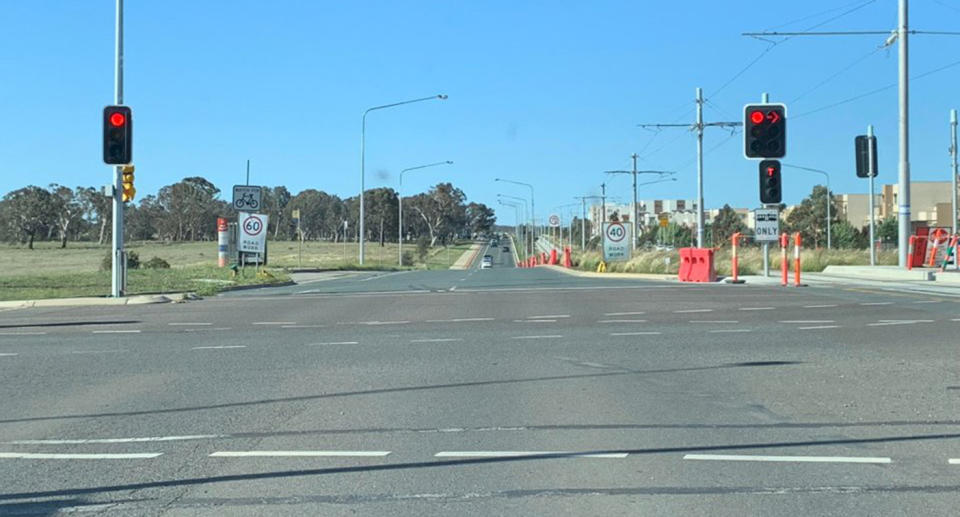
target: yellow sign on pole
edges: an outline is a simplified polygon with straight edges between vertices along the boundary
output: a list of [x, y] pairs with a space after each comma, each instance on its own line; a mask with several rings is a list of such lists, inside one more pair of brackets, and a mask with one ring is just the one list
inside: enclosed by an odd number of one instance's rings
[[659, 226], [664, 228], [668, 226], [669, 222], [669, 215], [665, 213], [659, 215]]

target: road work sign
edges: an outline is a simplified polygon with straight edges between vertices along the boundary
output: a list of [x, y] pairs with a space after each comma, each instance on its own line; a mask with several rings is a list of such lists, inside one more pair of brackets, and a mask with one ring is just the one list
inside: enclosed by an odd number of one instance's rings
[[760, 242], [767, 242], [778, 241], [780, 232], [779, 223], [779, 213], [778, 209], [772, 208], [754, 209], [755, 227], [755, 241]]
[[630, 259], [630, 250], [631, 226], [623, 224], [619, 222], [607, 222], [603, 224], [603, 255], [604, 261], [624, 261]]
[[264, 214], [244, 213], [239, 213], [239, 229], [238, 250], [242, 252], [253, 253], [265, 253], [268, 216]]

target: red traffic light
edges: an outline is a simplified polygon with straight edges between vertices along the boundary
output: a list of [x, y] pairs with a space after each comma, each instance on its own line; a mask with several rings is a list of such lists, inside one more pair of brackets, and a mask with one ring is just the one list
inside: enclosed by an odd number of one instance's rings
[[766, 169], [768, 178], [769, 177], [773, 177], [774, 176], [776, 171], [775, 167], [770, 167], [769, 165]]
[[113, 112], [109, 117], [109, 121], [112, 126], [116, 127], [120, 127], [124, 125], [126, 121], [126, 118], [124, 114], [119, 112]]
[[765, 117], [764, 113], [758, 110], [754, 111], [750, 114], [750, 119], [752, 123], [756, 124], [760, 124], [764, 121]]

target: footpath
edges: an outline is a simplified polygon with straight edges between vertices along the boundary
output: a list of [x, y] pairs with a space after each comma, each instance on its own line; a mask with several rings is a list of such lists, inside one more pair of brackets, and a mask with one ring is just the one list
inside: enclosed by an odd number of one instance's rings
[[462, 254], [449, 268], [452, 270], [462, 270], [469, 269], [477, 256], [486, 244], [484, 243], [474, 242], [471, 247]]

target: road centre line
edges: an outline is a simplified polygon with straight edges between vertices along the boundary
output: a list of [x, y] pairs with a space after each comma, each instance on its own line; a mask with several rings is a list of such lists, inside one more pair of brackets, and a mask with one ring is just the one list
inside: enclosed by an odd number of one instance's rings
[[91, 332], [94, 334], [126, 334], [141, 333], [141, 330], [95, 330]]
[[835, 320], [781, 320], [777, 323], [792, 324], [816, 324], [831, 323], [835, 323]]
[[392, 451], [354, 451], [344, 450], [340, 451], [336, 450], [291, 450], [281, 451], [217, 451], [209, 454], [209, 457], [384, 457], [390, 454]]
[[490, 321], [494, 321], [494, 318], [480, 317], [475, 318], [464, 318], [442, 319], [438, 319], [426, 320], [426, 322], [435, 323], [460, 322], [475, 322]]
[[0, 459], [148, 459], [158, 457], [164, 453], [98, 453], [94, 454], [86, 453], [28, 453], [0, 452]]
[[181, 435], [149, 437], [114, 438], [88, 439], [34, 439], [5, 441], [0, 443], [6, 445], [64, 445], [97, 444], [132, 443], [161, 442], [228, 438], [230, 435], [212, 434], [205, 435]]
[[611, 323], [645, 323], [649, 320], [643, 319], [609, 319], [607, 320], [598, 320], [597, 324], [598, 323], [602, 324]]
[[359, 343], [356, 341], [342, 341], [340, 342], [331, 342], [313, 343], [309, 343], [305, 346], [315, 346], [338, 345], [355, 345]]
[[894, 303], [892, 302], [863, 302], [865, 303], [860, 303], [861, 306], [876, 306], [887, 305], [891, 305]]
[[221, 346], [200, 346], [191, 348], [191, 350], [197, 350], [218, 349], [229, 349], [246, 348], [246, 345], [223, 345]]
[[879, 464], [888, 464], [892, 462], [891, 458], [887, 457], [854, 457], [832, 456], [775, 456], [753, 455], [725, 455], [703, 454], [687, 454], [682, 457], [686, 460], [725, 461], [746, 461], [769, 462], [807, 462], [830, 463], [856, 463]]
[[822, 304], [818, 305], [807, 305], [801, 307], [803, 308], [831, 308], [838, 307], [838, 305], [836, 304]]
[[684, 310], [678, 310], [672, 311], [675, 313], [698, 313], [711, 312], [714, 310], [712, 309], [688, 309]]
[[541, 339], [558, 338], [562, 338], [562, 335], [534, 335], [530, 336], [515, 336], [511, 339]]
[[626, 458], [629, 453], [582, 453], [559, 451], [442, 451], [435, 454], [434, 457], [484, 458], [513, 457], [521, 457], [547, 455], [556, 455], [562, 457], [591, 458], [618, 459]]
[[463, 338], [431, 338], [427, 339], [414, 339], [409, 342], [413, 343], [431, 343], [450, 342], [463, 341]]
[[841, 326], [835, 325], [821, 325], [819, 326], [810, 326], [798, 327], [797, 330], [805, 330], [826, 329], [838, 328]]
[[253, 322], [252, 325], [293, 325], [297, 323], [298, 322]]
[[213, 324], [209, 322], [172, 322], [167, 324], [170, 326], [210, 326]]
[[643, 311], [635, 311], [633, 312], [620, 312], [604, 313], [604, 316], [625, 316], [642, 315], [646, 313]]
[[752, 331], [752, 329], [715, 329], [708, 332], [711, 333], [747, 333]]
[[662, 332], [654, 331], [646, 331], [644, 332], [620, 332], [610, 333], [611, 336], [630, 336], [651, 335], [660, 335]]
[[776, 307], [771, 307], [767, 306], [769, 307], [744, 307], [738, 308], [738, 310], [743, 311], [751, 311], [770, 310], [774, 310], [775, 308]]

